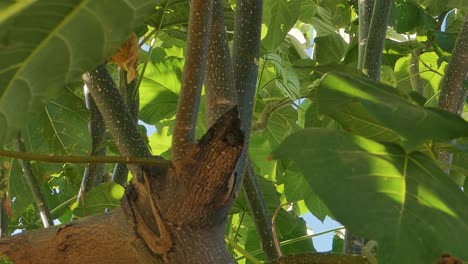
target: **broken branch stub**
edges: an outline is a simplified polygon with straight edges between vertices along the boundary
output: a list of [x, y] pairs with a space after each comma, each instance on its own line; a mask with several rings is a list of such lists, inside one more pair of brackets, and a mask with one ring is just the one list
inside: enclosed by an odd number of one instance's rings
[[[236, 106], [218, 119], [203, 137], [191, 148], [176, 168], [172, 163], [167, 168], [155, 167], [143, 167], [142, 176], [135, 176], [138, 180], [135, 184], [145, 184], [148, 188], [138, 188], [138, 192], [145, 189], [150, 193], [140, 195], [132, 185], [127, 188], [125, 198], [122, 202], [137, 234], [152, 253], [158, 255], [167, 260], [176, 260], [177, 250], [171, 250], [184, 241], [177, 241], [180, 236], [179, 232], [198, 232], [211, 230], [223, 227], [229, 210], [235, 197], [234, 189], [237, 184], [235, 172], [236, 165], [244, 144], [244, 135], [240, 128], [240, 122]], [[146, 197], [150, 197], [150, 201], [141, 201]], [[213, 236], [205, 236], [209, 239], [213, 239]], [[221, 237], [221, 245], [224, 244]], [[154, 236], [158, 238], [155, 242]]]

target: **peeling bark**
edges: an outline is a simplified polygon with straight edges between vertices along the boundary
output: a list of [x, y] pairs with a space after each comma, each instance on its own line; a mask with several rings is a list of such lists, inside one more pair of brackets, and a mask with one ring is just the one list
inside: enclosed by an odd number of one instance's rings
[[235, 168], [244, 143], [244, 136], [241, 131], [237, 108], [233, 108], [220, 118], [208, 131], [197, 144], [192, 147], [181, 162], [182, 167], [175, 167], [172, 163], [165, 166], [141, 167], [142, 171], [128, 187], [122, 200], [122, 208], [114, 210], [107, 214], [88, 217], [69, 224], [42, 230], [27, 232], [0, 241], [0, 253], [6, 255], [16, 263], [234, 263], [225, 246], [224, 239], [224, 228], [229, 210], [234, 200], [234, 191], [236, 184]]

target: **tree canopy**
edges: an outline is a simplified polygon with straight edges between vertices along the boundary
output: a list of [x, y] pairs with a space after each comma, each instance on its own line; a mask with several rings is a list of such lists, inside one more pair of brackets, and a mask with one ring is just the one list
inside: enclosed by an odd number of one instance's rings
[[[429, 263], [456, 258], [468, 260], [468, 202], [466, 193], [468, 170], [468, 85], [468, 2], [452, 0], [262, 0], [191, 0], [121, 0], [105, 1], [11, 0], [0, 4], [0, 215], [2, 262], [26, 263], [47, 246], [61, 250], [72, 245], [54, 239], [48, 229], [76, 226], [63, 236], [84, 242], [90, 231], [101, 235], [110, 230], [121, 237], [114, 242], [93, 240], [84, 249], [91, 262], [100, 260], [92, 248], [102, 247], [102, 257], [120, 254], [115, 250], [134, 238], [138, 254], [124, 252], [122, 262], [160, 263], [193, 259], [193, 263], [219, 263], [224, 262], [254, 263]], [[342, 223], [349, 233], [366, 239], [359, 246], [363, 258], [345, 254], [350, 241], [344, 238], [344, 229], [336, 230], [331, 255], [316, 253], [306, 221], [301, 216], [310, 213], [322, 221], [328, 216]], [[26, 249], [42, 238], [48, 242], [26, 254]], [[190, 245], [189, 239], [199, 241], [200, 245]], [[79, 253], [68, 255], [78, 261]], [[39, 260], [47, 264], [46, 255]]]

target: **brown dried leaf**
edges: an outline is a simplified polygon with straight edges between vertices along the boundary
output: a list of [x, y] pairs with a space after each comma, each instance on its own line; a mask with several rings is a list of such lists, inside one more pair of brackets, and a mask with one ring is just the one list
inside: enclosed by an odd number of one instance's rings
[[127, 83], [129, 83], [138, 76], [137, 70], [138, 52], [139, 50], [138, 39], [135, 33], [131, 33], [127, 40], [116, 53], [110, 58], [116, 65], [127, 72]]

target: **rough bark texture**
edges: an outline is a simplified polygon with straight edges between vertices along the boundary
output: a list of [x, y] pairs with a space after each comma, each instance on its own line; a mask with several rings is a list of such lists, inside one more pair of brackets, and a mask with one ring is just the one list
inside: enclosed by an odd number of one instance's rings
[[441, 83], [439, 101], [439, 107], [443, 109], [460, 115], [461, 113], [466, 96], [463, 85], [468, 73], [468, 16], [467, 16], [455, 44], [450, 61], [447, 67], [446, 73]]
[[0, 252], [8, 256], [16, 263], [234, 263], [224, 244], [224, 227], [228, 212], [234, 199], [235, 167], [243, 146], [244, 136], [240, 129], [240, 122], [237, 109], [234, 108], [221, 117], [209, 130], [205, 135], [186, 155], [182, 162], [182, 170], [172, 165], [151, 167], [142, 167], [142, 171], [127, 188], [122, 203], [122, 208], [103, 215], [86, 218], [70, 224], [43, 230], [28, 232], [0, 241]]
[[106, 214], [84, 218], [70, 224], [34, 231], [26, 232], [0, 241], [0, 251], [11, 259], [15, 264], [30, 263], [66, 263], [70, 264], [79, 263], [137, 263], [131, 244], [137, 240], [121, 209], [118, 209]]
[[[465, 19], [463, 26], [458, 36], [453, 50], [452, 55], [445, 74], [440, 86], [440, 93], [438, 106], [442, 109], [452, 112], [458, 115], [461, 115], [466, 98], [468, 94], [463, 85], [468, 76], [468, 15]], [[453, 154], [445, 151], [439, 151], [438, 159], [451, 165], [453, 158]], [[450, 167], [444, 170], [446, 173], [450, 173]]]

